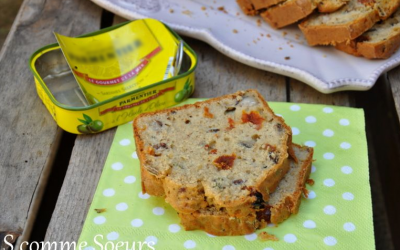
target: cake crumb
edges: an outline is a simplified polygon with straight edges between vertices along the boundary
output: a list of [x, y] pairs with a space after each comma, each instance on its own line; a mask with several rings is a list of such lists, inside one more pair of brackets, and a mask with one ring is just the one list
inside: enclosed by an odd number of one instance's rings
[[310, 185], [311, 186], [313, 186], [315, 183], [316, 182], [312, 179], [307, 179], [306, 183]]
[[104, 208], [100, 208], [102, 209], [93, 209], [98, 213], [102, 213], [106, 212], [106, 209]]
[[256, 25], [260, 27], [261, 25], [261, 19], [257, 19], [256, 23], [258, 24]]
[[284, 37], [288, 34], [286, 31], [283, 31], [282, 34], [283, 38]]
[[300, 39], [300, 35], [299, 34], [295, 34], [295, 39], [298, 40]]
[[218, 6], [218, 10], [223, 12], [227, 14], [228, 13], [225, 9], [224, 6], [220, 6], [219, 8]]
[[238, 12], [237, 11], [236, 16], [239, 16], [241, 14]]
[[238, 30], [234, 29], [233, 28], [233, 33], [237, 34], [238, 32]]
[[173, 9], [169, 9], [170, 14], [171, 13], [174, 13], [174, 10]]
[[257, 41], [255, 40], [252, 41], [254, 42], [252, 43], [257, 44]]
[[285, 56], [285, 60], [290, 60], [291, 58], [287, 56], [286, 58]]
[[271, 38], [271, 35], [269, 34], [265, 35], [269, 38]]
[[283, 50], [282, 47], [277, 48], [280, 50]]
[[293, 48], [295, 47], [291, 44], [290, 47]]
[[324, 54], [323, 57], [326, 58], [328, 56]]
[[257, 37], [257, 40], [260, 41], [260, 39], [261, 38]]
[[261, 241], [279, 241], [279, 240], [275, 235], [271, 234], [270, 234], [267, 232], [260, 232], [262, 233], [258, 233], [260, 234], [258, 235]]
[[205, 11], [207, 9], [204, 5], [203, 7], [202, 5], [201, 10]]
[[182, 15], [183, 14], [187, 15], [191, 17], [193, 13], [189, 10], [184, 10], [186, 11], [182, 11]]
[[259, 36], [264, 37], [264, 34], [262, 33], [259, 34], [261, 35]]
[[305, 188], [302, 189], [305, 199], [306, 198], [308, 198], [309, 194], [309, 190], [308, 190]]

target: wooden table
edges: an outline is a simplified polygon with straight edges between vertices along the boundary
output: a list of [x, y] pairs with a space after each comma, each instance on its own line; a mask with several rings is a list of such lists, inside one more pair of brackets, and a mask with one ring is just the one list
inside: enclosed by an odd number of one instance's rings
[[[74, 36], [93, 31], [121, 22], [120, 18], [87, 1], [72, 0], [64, 1], [25, 0], [22, 6], [11, 31], [0, 53], [0, 240], [8, 234], [15, 235], [16, 244], [25, 240], [36, 241], [77, 241], [90, 204], [116, 129], [89, 136], [82, 135], [76, 136], [60, 130], [36, 94], [32, 75], [28, 67], [29, 56], [37, 49], [47, 44], [55, 42], [52, 32], [54, 30], [66, 35]], [[199, 62], [196, 74], [196, 88], [193, 97], [213, 97], [242, 89], [257, 88], [268, 101], [326, 104], [365, 108], [366, 116], [376, 243], [378, 249], [389, 249], [400, 248], [400, 238], [391, 236], [400, 235], [400, 200], [397, 195], [400, 190], [399, 172], [400, 152], [399, 114], [400, 110], [400, 68], [394, 69], [380, 79], [372, 90], [365, 92], [342, 92], [328, 95], [320, 93], [302, 83], [290, 78], [252, 68], [228, 58], [205, 43], [188, 38], [184, 38], [198, 54]]]

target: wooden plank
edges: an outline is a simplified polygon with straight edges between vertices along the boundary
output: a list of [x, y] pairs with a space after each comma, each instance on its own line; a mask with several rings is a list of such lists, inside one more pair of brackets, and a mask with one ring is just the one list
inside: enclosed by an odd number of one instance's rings
[[[68, 169], [51, 221], [46, 234], [45, 241], [69, 241], [78, 240], [85, 219], [91, 202], [109, 149], [115, 132], [114, 129], [98, 135], [86, 136], [78, 136], [71, 156], [71, 160]], [[199, 58], [199, 64], [196, 73], [196, 89], [193, 97], [212, 97], [233, 92], [240, 89], [252, 88], [256, 88], [262, 92], [266, 98], [276, 101], [285, 101], [286, 97], [286, 89], [284, 77], [252, 68], [241, 64], [221, 54], [211, 47], [204, 43], [193, 39], [184, 38], [196, 52]], [[125, 21], [117, 17], [114, 24]]]
[[397, 67], [389, 72], [388, 75], [388, 80], [389, 80], [393, 98], [395, 106], [397, 113], [397, 118], [400, 122], [400, 67]]
[[116, 129], [112, 129], [101, 133], [93, 135], [82, 135], [77, 137], [68, 168], [51, 220], [46, 233], [45, 240], [51, 242], [69, 241], [69, 242], [78, 240], [80, 233], [95, 191], [113, 139]]
[[354, 97], [348, 92], [341, 92], [330, 94], [324, 94], [317, 91], [306, 84], [294, 79], [290, 79], [289, 82], [290, 87], [289, 92], [290, 93], [288, 101], [298, 103], [324, 104], [330, 105], [347, 106], [355, 106]]
[[98, 29], [100, 9], [88, 1], [68, 1], [56, 0], [52, 1], [38, 0], [26, 0], [22, 6], [6, 41], [0, 53], [0, 73], [1, 77], [0, 86], [0, 191], [0, 234], [4, 236], [4, 232], [11, 232], [17, 234], [23, 234], [19, 241], [28, 239], [33, 221], [36, 215], [46, 184], [46, 180], [52, 165], [53, 156], [58, 149], [58, 141], [62, 132], [57, 126], [37, 95], [34, 85], [32, 74], [27, 66], [31, 54], [39, 48], [55, 41], [52, 31], [56, 30], [67, 35], [77, 35]]

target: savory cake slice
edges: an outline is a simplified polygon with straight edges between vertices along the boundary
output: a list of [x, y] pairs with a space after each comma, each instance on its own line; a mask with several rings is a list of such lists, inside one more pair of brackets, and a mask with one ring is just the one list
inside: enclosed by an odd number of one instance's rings
[[265, 202], [260, 198], [258, 202], [259, 209], [255, 212], [242, 217], [234, 216], [229, 215], [224, 209], [217, 209], [214, 207], [208, 207], [192, 213], [178, 213], [181, 219], [181, 223], [186, 230], [192, 230], [201, 229], [211, 234], [220, 236], [227, 235], [241, 235], [253, 233], [255, 230], [263, 228], [269, 223], [279, 224], [293, 214], [297, 214], [301, 203], [301, 196], [305, 188], [306, 182], [310, 175], [313, 152], [313, 148], [303, 147], [293, 144], [298, 163], [290, 159], [290, 169], [277, 188], [274, 193], [272, 193], [269, 201]]
[[381, 23], [374, 25], [372, 28], [362, 35], [349, 43], [341, 43], [336, 46], [336, 48], [349, 54], [357, 56], [362, 56], [369, 59], [384, 59], [388, 58], [397, 51], [400, 46], [400, 9], [392, 17], [386, 20]]
[[244, 215], [254, 211], [252, 205], [257, 199], [256, 194], [261, 194], [264, 200], [268, 200], [270, 194], [289, 169], [287, 161], [288, 153], [294, 155], [291, 149], [291, 131], [282, 118], [275, 115], [258, 92], [253, 89], [193, 104], [140, 115], [134, 121], [134, 133], [138, 155], [141, 164], [142, 184], [143, 191], [151, 195], [165, 195], [165, 199], [179, 212], [192, 212], [208, 206], [214, 206], [218, 208], [225, 208], [231, 215]]
[[260, 13], [261, 17], [274, 28], [281, 28], [287, 26], [296, 22], [306, 17], [312, 13], [316, 7], [314, 1], [310, 0], [288, 0], [281, 3], [265, 10], [265, 11]]
[[324, 14], [314, 14], [301, 23], [299, 26], [306, 38], [309, 45], [334, 45], [338, 43], [351, 41], [356, 38], [369, 29], [380, 19], [377, 9], [375, 7], [375, 3], [371, 0], [350, 0], [350, 2], [342, 8], [335, 12]]

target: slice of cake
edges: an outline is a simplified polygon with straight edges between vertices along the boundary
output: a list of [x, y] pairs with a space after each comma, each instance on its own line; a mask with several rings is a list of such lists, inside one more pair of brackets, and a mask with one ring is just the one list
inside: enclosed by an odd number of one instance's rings
[[289, 0], [267, 9], [265, 11], [260, 13], [260, 16], [274, 28], [281, 28], [287, 26], [296, 22], [306, 17], [312, 13], [316, 7], [314, 1], [310, 0]]
[[256, 195], [260, 195], [267, 200], [289, 168], [288, 154], [294, 155], [291, 149], [291, 131], [282, 118], [275, 115], [258, 92], [254, 90], [249, 90], [197, 103], [141, 115], [134, 120], [134, 133], [138, 155], [141, 163], [142, 185], [143, 191], [151, 195], [165, 195], [165, 199], [179, 212], [190, 213], [209, 206], [226, 209], [229, 214], [236, 215], [245, 215], [254, 211], [253, 203], [258, 199]]
[[258, 206], [258, 211], [243, 217], [233, 216], [229, 215], [224, 209], [217, 209], [214, 207], [208, 207], [195, 212], [187, 214], [183, 213], [178, 213], [181, 220], [181, 224], [188, 230], [193, 230], [200, 229], [214, 235], [241, 235], [253, 233], [255, 230], [263, 228], [269, 223], [279, 224], [293, 214], [297, 214], [301, 203], [301, 197], [305, 188], [305, 184], [310, 175], [313, 153], [313, 149], [304, 146], [294, 145], [294, 150], [299, 163], [290, 160], [290, 169], [277, 188], [271, 195], [270, 199], [267, 203], [260, 198], [257, 204], [254, 204]]
[[306, 38], [309, 45], [334, 45], [338, 43], [351, 41], [372, 27], [380, 18], [373, 1], [357, 0], [351, 0], [347, 5], [335, 12], [326, 14], [314, 14], [301, 23], [299, 26]]
[[349, 43], [341, 43], [336, 46], [336, 48], [349, 54], [358, 56], [362, 56], [369, 59], [384, 59], [388, 58], [397, 51], [400, 46], [400, 9], [392, 17], [386, 20], [379, 24], [374, 25], [372, 28], [362, 35]]

